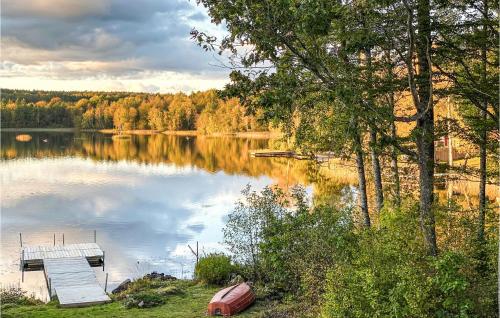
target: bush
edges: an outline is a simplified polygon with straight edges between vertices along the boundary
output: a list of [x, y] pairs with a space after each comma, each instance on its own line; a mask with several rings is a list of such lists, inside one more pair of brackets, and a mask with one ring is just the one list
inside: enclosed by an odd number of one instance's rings
[[2, 306], [9, 304], [14, 305], [12, 304], [19, 305], [36, 305], [44, 303], [33, 296], [26, 296], [26, 291], [24, 291], [18, 287], [11, 287], [9, 288], [0, 288], [0, 298]]
[[195, 268], [195, 275], [197, 279], [206, 283], [209, 284], [223, 285], [225, 283], [229, 280], [230, 276], [234, 271], [234, 267], [231, 263], [231, 259], [227, 256], [223, 254], [216, 253], [212, 253], [200, 259], [198, 263]]
[[225, 242], [239, 263], [253, 281], [259, 285], [265, 285], [268, 290], [266, 298], [277, 299], [282, 298], [289, 294], [302, 296], [301, 302], [308, 301], [318, 304], [320, 300], [328, 267], [336, 261], [345, 258], [350, 251], [349, 247], [353, 238], [352, 232], [351, 211], [347, 209], [339, 210], [325, 206], [310, 208], [307, 203], [304, 188], [294, 187], [289, 195], [279, 189], [267, 187], [257, 194], [248, 187], [242, 192], [246, 199], [238, 202], [234, 210], [229, 216], [224, 231]]
[[[443, 243], [440, 254], [436, 257], [428, 256], [419, 230], [417, 209], [409, 207], [399, 211], [386, 211], [381, 221], [381, 228], [365, 230], [357, 235], [357, 240], [350, 248], [356, 251], [347, 261], [337, 262], [331, 266], [328, 275], [322, 310], [322, 317], [494, 317], [498, 306], [495, 297], [496, 293], [497, 269], [490, 260], [486, 274], [481, 274], [475, 265], [473, 245], [467, 243], [468, 239], [464, 239], [460, 250], [452, 250]], [[495, 249], [486, 249], [486, 259], [497, 259]], [[472, 232], [466, 226], [461, 233]]]
[[159, 274], [154, 272], [145, 276], [132, 282], [128, 285], [127, 289], [113, 296], [113, 299], [123, 301], [124, 308], [146, 308], [158, 306], [164, 304], [168, 297], [174, 295], [180, 295], [184, 294], [184, 289], [193, 284], [192, 282], [188, 281], [176, 280], [167, 275]]
[[357, 252], [350, 259], [333, 263], [328, 272], [322, 312], [323, 317], [428, 317], [428, 313], [432, 310], [432, 304], [430, 296], [431, 284], [427, 276], [430, 271], [426, 257], [423, 245], [415, 240], [415, 224], [409, 217], [406, 224], [401, 222], [399, 231], [393, 231], [386, 228], [365, 230], [358, 234], [357, 241], [350, 247]]
[[[308, 206], [302, 189], [296, 188], [290, 194], [266, 187], [260, 194], [247, 187], [243, 192], [245, 199], [239, 202], [228, 218], [224, 232], [224, 239], [241, 271], [247, 273], [255, 284], [258, 300], [277, 301], [285, 306], [273, 306], [262, 317], [292, 317], [291, 312], [300, 317], [375, 317], [495, 317], [498, 306], [496, 284], [498, 280], [498, 227], [497, 216], [486, 215], [486, 229], [484, 242], [478, 242], [476, 232], [476, 216], [465, 213], [458, 205], [435, 206], [437, 228], [440, 233], [440, 254], [436, 257], [429, 257], [420, 228], [418, 203], [412, 200], [405, 200], [401, 208], [386, 206], [381, 212], [379, 222], [370, 228], [357, 227], [350, 209], [346, 207], [333, 207], [325, 205]], [[300, 304], [290, 310], [287, 304]]]
[[153, 307], [164, 304], [165, 300], [160, 294], [155, 291], [144, 291], [135, 294], [129, 295], [125, 300], [123, 305], [127, 308], [148, 308]]

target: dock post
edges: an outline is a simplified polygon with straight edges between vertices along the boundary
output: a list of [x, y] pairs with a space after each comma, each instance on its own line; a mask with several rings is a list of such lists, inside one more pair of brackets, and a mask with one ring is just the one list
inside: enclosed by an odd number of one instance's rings
[[108, 273], [106, 273], [105, 284], [105, 289], [104, 287], [105, 294], [107, 292], [107, 288], [108, 278]]
[[94, 230], [94, 243], [96, 243], [96, 230]]
[[54, 232], [53, 237], [53, 244], [55, 247], [56, 239], [56, 235]]
[[103, 264], [103, 272], [105, 269], [105, 251], [103, 251], [103, 258], [102, 256]]
[[24, 248], [22, 251], [21, 265], [22, 277], [22, 281], [24, 284], [24, 261], [25, 257], [24, 256]]
[[49, 291], [49, 297], [51, 301], [52, 299], [52, 293], [51, 282], [51, 278], [49, 277], [48, 287]]
[[19, 236], [20, 242], [20, 246], [23, 247], [22, 234], [20, 231]]
[[63, 232], [62, 237], [62, 242], [64, 246], [65, 243], [65, 237]]

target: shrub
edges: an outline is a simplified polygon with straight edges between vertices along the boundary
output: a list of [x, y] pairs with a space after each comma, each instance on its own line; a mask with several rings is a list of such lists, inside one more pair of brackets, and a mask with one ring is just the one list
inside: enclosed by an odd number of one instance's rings
[[[472, 247], [464, 240], [460, 250], [452, 250], [442, 245], [440, 254], [436, 257], [427, 256], [418, 226], [417, 210], [411, 207], [398, 211], [385, 211], [381, 221], [380, 229], [374, 228], [358, 233], [356, 242], [350, 248], [356, 251], [349, 259], [331, 265], [327, 278], [327, 290], [324, 296], [322, 311], [322, 317], [487, 317], [494, 316], [498, 305], [495, 300], [497, 273], [496, 266], [491, 266], [486, 274], [481, 275], [474, 263]], [[485, 251], [487, 259], [494, 258], [496, 254]], [[462, 228], [463, 233], [471, 232], [466, 228]]]
[[197, 279], [204, 282], [208, 284], [212, 284], [221, 285], [227, 282], [230, 276], [234, 271], [234, 267], [231, 263], [231, 259], [227, 256], [223, 254], [216, 253], [212, 253], [200, 259], [198, 263], [195, 268], [195, 275]]
[[157, 306], [165, 303], [165, 299], [160, 294], [155, 291], [144, 291], [135, 294], [129, 295], [125, 300], [123, 305], [127, 308], [148, 308]]
[[427, 276], [429, 269], [425, 260], [424, 253], [407, 248], [407, 239], [398, 240], [395, 236], [385, 230], [381, 231], [366, 230], [366, 233], [360, 234], [359, 241], [356, 246], [358, 254], [349, 261], [332, 264], [328, 272], [323, 307], [323, 317], [427, 317], [431, 304], [430, 294], [431, 286]]
[[113, 299], [123, 301], [124, 308], [146, 308], [158, 306], [164, 304], [168, 297], [174, 295], [180, 295], [184, 293], [184, 289], [193, 284], [191, 281], [174, 280], [169, 278], [165, 279], [166, 275], [153, 273], [145, 276], [130, 283], [127, 289], [113, 296]]
[[290, 194], [268, 187], [259, 193], [253, 191], [248, 187], [242, 192], [246, 199], [238, 202], [234, 210], [229, 216], [224, 232], [225, 242], [243, 269], [245, 269], [252, 280], [260, 285], [265, 285], [268, 290], [266, 298], [278, 299], [290, 294], [300, 294], [312, 302], [319, 303], [327, 270], [334, 261], [345, 258], [350, 251], [349, 246], [352, 239], [352, 224], [349, 209], [338, 210], [324, 206], [310, 208], [307, 203], [304, 188], [294, 187]]
[[[258, 298], [296, 304], [291, 311], [299, 317], [367, 317], [495, 317], [498, 306], [496, 295], [496, 283], [498, 279], [498, 222], [488, 222], [490, 218], [488, 213], [484, 242], [478, 242], [476, 234], [476, 219], [463, 211], [459, 206], [448, 203], [444, 206], [435, 205], [436, 223], [440, 232], [440, 254], [436, 257], [429, 257], [420, 228], [418, 204], [411, 200], [405, 200], [401, 208], [387, 206], [380, 212], [380, 219], [370, 228], [357, 228], [349, 208], [323, 205], [307, 206], [302, 189], [294, 189], [290, 195], [268, 187], [258, 194], [247, 187], [243, 192], [245, 199], [239, 202], [228, 218], [224, 232], [224, 239], [241, 270], [253, 279]], [[292, 317], [287, 306], [275, 306], [264, 313], [263, 317]], [[498, 220], [496, 215], [490, 217], [493, 221]]]
[[18, 287], [11, 287], [9, 288], [0, 288], [0, 299], [3, 306], [8, 304], [23, 305], [35, 305], [42, 304], [42, 302], [31, 295], [27, 296], [25, 291]]
[[432, 282], [437, 292], [439, 298], [440, 308], [436, 311], [436, 315], [440, 317], [448, 317], [452, 316], [461, 317], [467, 317], [470, 313], [470, 309], [473, 305], [467, 294], [469, 283], [466, 275], [462, 269], [466, 267], [466, 258], [461, 254], [454, 252], [445, 252], [440, 257], [433, 261], [433, 265], [436, 272], [432, 278]]

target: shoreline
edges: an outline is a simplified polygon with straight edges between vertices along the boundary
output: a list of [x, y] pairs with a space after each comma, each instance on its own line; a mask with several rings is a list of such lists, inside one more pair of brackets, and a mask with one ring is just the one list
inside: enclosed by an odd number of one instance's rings
[[104, 134], [121, 135], [119, 134], [136, 135], [152, 135], [160, 133], [160, 131], [156, 130], [126, 130], [120, 131], [113, 129], [82, 129], [79, 131], [84, 132], [98, 132]]
[[196, 137], [230, 137], [241, 138], [264, 139], [278, 138], [282, 137], [282, 134], [277, 132], [263, 131], [245, 132], [223, 133], [202, 134], [196, 130], [179, 130], [175, 131], [169, 130], [162, 131], [158, 130], [127, 130], [119, 131], [115, 129], [88, 129], [66, 128], [1, 128], [0, 133], [3, 132], [87, 132], [94, 133], [94, 132], [113, 135], [123, 134], [132, 135], [150, 135], [161, 134], [177, 136]]
[[0, 133], [3, 132], [53, 132], [74, 132], [78, 130], [75, 128], [0, 128]]

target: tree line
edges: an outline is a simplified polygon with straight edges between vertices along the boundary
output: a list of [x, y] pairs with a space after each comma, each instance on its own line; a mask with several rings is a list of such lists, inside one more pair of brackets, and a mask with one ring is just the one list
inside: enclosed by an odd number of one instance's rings
[[215, 91], [198, 92], [188, 95], [180, 93], [174, 94], [151, 94], [72, 92], [46, 92], [11, 90], [3, 90], [1, 106], [1, 125], [5, 128], [63, 128], [72, 127], [82, 129], [152, 130], [197, 130], [204, 134], [267, 130], [267, 124], [261, 111], [251, 115], [236, 99], [223, 100], [217, 97]]
[[[488, 275], [484, 271], [494, 255], [489, 248], [499, 243], [497, 233], [486, 226], [487, 213], [494, 213], [485, 196], [486, 186], [498, 176], [499, 100], [498, 1], [485, 0], [432, 1], [428, 0], [352, 1], [280, 1], [197, 0], [208, 9], [213, 23], [227, 27], [228, 35], [221, 39], [195, 29], [191, 32], [193, 39], [206, 50], [230, 55], [231, 81], [220, 94], [227, 97], [237, 97], [249, 108], [262, 108], [273, 121], [281, 123], [297, 148], [307, 152], [326, 151], [355, 160], [358, 174], [359, 208], [362, 226], [350, 228], [357, 237], [360, 258], [347, 258], [356, 265], [341, 267], [335, 259], [326, 260], [321, 270], [332, 275], [323, 299], [317, 299], [315, 305], [327, 301], [329, 308], [324, 316], [431, 316], [432, 306], [425, 314], [417, 311], [413, 300], [404, 297], [436, 296], [444, 302], [433, 303], [436, 316], [481, 316], [481, 310], [466, 309], [481, 307], [479, 297], [474, 302], [447, 308], [447, 302], [459, 301], [458, 294], [451, 296], [442, 288], [454, 288], [434, 271], [453, 269], [467, 270], [459, 259], [464, 256], [476, 270], [469, 278], [455, 283], [472, 293], [483, 288], [476, 283]], [[455, 175], [475, 175], [479, 183], [479, 203], [467, 229], [455, 224], [455, 228], [473, 233], [456, 245], [450, 244], [446, 230], [451, 230], [436, 215], [449, 221], [452, 216], [443, 214], [435, 193], [437, 171], [448, 173], [448, 181]], [[283, 239], [279, 252], [288, 252], [286, 244], [299, 244], [283, 230], [303, 220], [277, 213], [272, 209], [260, 209], [250, 205], [231, 227], [231, 233], [249, 213], [262, 212], [253, 219], [262, 235], [251, 240], [256, 243], [254, 252], [269, 263], [280, 259], [277, 249], [271, 256], [264, 253]], [[464, 171], [453, 165], [437, 165], [435, 161], [435, 142], [442, 136], [458, 137], [472, 143], [479, 160], [478, 168]], [[391, 259], [383, 249], [396, 249], [408, 263], [397, 263], [415, 276], [402, 287], [389, 276], [380, 281], [377, 272], [397, 276], [401, 274], [384, 270], [384, 262], [372, 263], [374, 249]], [[403, 192], [400, 186], [401, 166], [416, 166], [415, 182], [418, 186], [415, 193]], [[455, 116], [438, 116], [435, 109], [439, 102], [453, 104]], [[439, 287], [418, 291], [415, 282], [420, 279], [435, 280]], [[412, 231], [394, 218], [414, 217], [419, 231]], [[266, 285], [279, 279], [268, 271], [266, 275], [252, 275]], [[355, 276], [336, 281], [339, 268]], [[375, 188], [372, 207], [367, 192], [368, 182]], [[298, 234], [310, 237], [307, 229], [316, 225], [308, 222]], [[419, 273], [410, 271], [410, 260], [422, 266]], [[232, 245], [245, 231], [237, 232], [227, 239]], [[407, 241], [411, 252], [398, 245], [398, 237]], [[418, 205], [418, 213], [409, 213], [408, 202]], [[461, 210], [450, 203], [444, 210], [453, 213]], [[295, 296], [310, 292], [299, 287], [292, 290]], [[304, 268], [314, 267], [316, 261], [312, 257]], [[402, 124], [410, 128], [407, 134], [400, 133]], [[268, 192], [262, 194], [263, 200], [275, 198]], [[395, 306], [394, 302], [406, 302], [407, 307]], [[288, 268], [287, 259], [279, 265]], [[462, 256], [449, 254], [459, 250]], [[410, 290], [413, 294], [398, 298]], [[396, 233], [387, 234], [388, 228]], [[489, 267], [496, 274], [497, 268]], [[494, 170], [488, 170], [489, 162]]]

